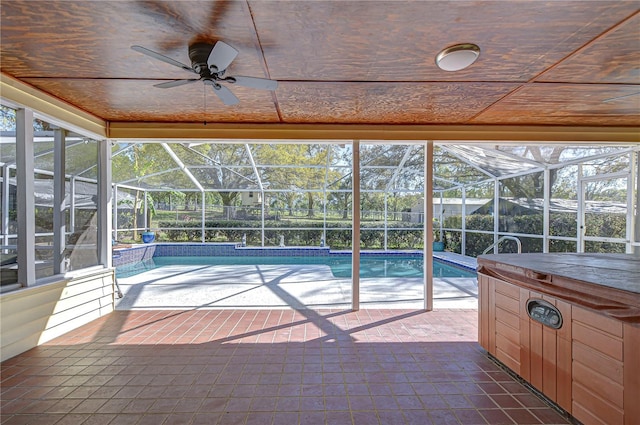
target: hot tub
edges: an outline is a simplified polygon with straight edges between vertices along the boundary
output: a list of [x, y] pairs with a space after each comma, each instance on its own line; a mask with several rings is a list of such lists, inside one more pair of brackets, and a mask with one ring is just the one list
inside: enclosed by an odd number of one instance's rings
[[479, 342], [489, 354], [583, 424], [635, 424], [640, 416], [640, 260], [637, 256], [620, 254], [498, 254], [478, 257], [479, 309]]

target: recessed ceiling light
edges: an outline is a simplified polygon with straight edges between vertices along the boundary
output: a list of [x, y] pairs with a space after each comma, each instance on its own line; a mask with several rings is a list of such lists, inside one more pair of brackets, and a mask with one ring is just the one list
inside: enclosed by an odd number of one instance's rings
[[479, 56], [480, 52], [480, 49], [477, 45], [469, 43], [465, 43], [448, 47], [441, 51], [436, 57], [436, 63], [441, 70], [448, 71], [458, 71], [466, 68], [474, 63]]

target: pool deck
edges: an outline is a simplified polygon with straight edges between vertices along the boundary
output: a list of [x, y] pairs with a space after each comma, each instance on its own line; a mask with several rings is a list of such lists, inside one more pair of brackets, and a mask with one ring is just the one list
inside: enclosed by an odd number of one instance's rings
[[477, 259], [473, 257], [470, 257], [455, 253], [442, 251], [444, 252], [433, 252], [433, 257], [443, 260], [447, 262], [451, 262], [456, 264], [461, 265], [473, 270], [477, 269]]
[[[351, 279], [334, 278], [328, 265], [281, 265], [174, 265], [147, 271], [131, 277], [117, 279], [124, 298], [116, 299], [116, 310], [127, 310], [253, 308], [276, 308], [317, 309], [329, 307], [351, 307]], [[424, 309], [424, 284], [422, 278], [372, 278], [360, 280], [360, 308]], [[433, 278], [434, 309], [477, 309], [477, 278]], [[447, 252], [437, 252], [433, 256], [475, 269], [475, 259]]]

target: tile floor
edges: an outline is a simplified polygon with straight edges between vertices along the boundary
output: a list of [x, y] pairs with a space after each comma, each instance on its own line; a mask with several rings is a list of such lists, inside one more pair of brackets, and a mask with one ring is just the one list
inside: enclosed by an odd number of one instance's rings
[[1, 390], [1, 424], [72, 424], [193, 424], [340, 424], [386, 425], [401, 424], [563, 424], [570, 423], [489, 360], [477, 343], [477, 310], [443, 310], [428, 311], [369, 309], [358, 311], [273, 309], [255, 310], [117, 311], [52, 341], [2, 363]]

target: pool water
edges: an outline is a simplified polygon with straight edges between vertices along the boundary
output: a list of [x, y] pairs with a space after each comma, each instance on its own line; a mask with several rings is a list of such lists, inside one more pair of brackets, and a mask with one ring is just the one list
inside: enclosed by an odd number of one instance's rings
[[[116, 274], [118, 278], [126, 278], [150, 270], [165, 266], [183, 265], [266, 265], [293, 264], [297, 265], [314, 264], [328, 265], [336, 278], [351, 278], [352, 265], [351, 256], [319, 257], [287, 256], [250, 256], [240, 257], [228, 256], [214, 257], [196, 256], [192, 257], [186, 256], [160, 256], [141, 262], [117, 267]], [[419, 256], [390, 255], [386, 256], [376, 255], [374, 256], [361, 256], [360, 265], [360, 278], [402, 277], [407, 278], [423, 278], [423, 259]], [[433, 277], [476, 277], [476, 272], [433, 259]]]
[[[360, 278], [366, 278], [395, 277], [423, 277], [423, 272], [424, 262], [422, 257], [394, 255], [380, 258], [379, 256], [371, 257], [361, 257], [360, 262]], [[433, 259], [433, 277], [477, 277], [475, 272], [448, 264], [437, 259]], [[329, 260], [329, 265], [335, 277], [351, 277], [352, 268], [351, 257], [343, 260]]]

